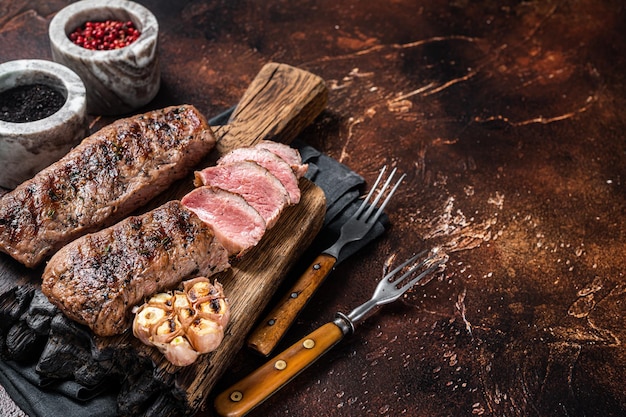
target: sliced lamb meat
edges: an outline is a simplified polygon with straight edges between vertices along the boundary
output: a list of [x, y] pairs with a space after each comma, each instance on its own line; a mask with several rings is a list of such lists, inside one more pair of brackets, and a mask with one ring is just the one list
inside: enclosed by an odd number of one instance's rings
[[289, 164], [272, 152], [265, 149], [256, 149], [251, 147], [249, 148], [238, 148], [228, 153], [218, 160], [218, 164], [226, 164], [241, 161], [253, 161], [265, 168], [278, 178], [285, 187], [289, 195], [289, 204], [297, 204], [300, 200], [300, 191], [297, 179]]
[[51, 302], [59, 307], [69, 318], [89, 326], [97, 335], [108, 336], [121, 333], [129, 328], [132, 308], [152, 294], [178, 286], [182, 280], [197, 275], [209, 276], [229, 267], [227, 250], [217, 241], [212, 230], [194, 214], [182, 206], [179, 201], [172, 201], [141, 216], [130, 217], [115, 225], [93, 234], [86, 235], [65, 246], [54, 255], [48, 263], [43, 274], [42, 290]]
[[265, 149], [270, 151], [286, 161], [291, 167], [297, 178], [303, 177], [306, 173], [308, 169], [308, 165], [302, 163], [302, 159], [300, 154], [297, 149], [291, 147], [285, 144], [268, 140], [264, 140], [254, 145], [254, 148], [259, 149]]
[[220, 188], [242, 196], [252, 207], [258, 211], [265, 221], [267, 228], [271, 228], [276, 222], [282, 210], [287, 205], [288, 194], [283, 184], [272, 174], [266, 169], [254, 162], [248, 161], [241, 161], [228, 164], [220, 164], [195, 173], [195, 186], [207, 185]]
[[65, 244], [84, 234], [115, 223], [169, 187], [174, 181], [183, 177], [214, 147], [215, 139], [204, 117], [191, 104], [158, 110], [116, 121], [87, 138], [60, 160], [2, 197], [0, 201], [0, 249], [28, 267], [34, 267]]
[[198, 217], [212, 228], [218, 241], [227, 249], [230, 255], [241, 255], [258, 243], [266, 230], [266, 225], [262, 216], [241, 196], [219, 188], [207, 186], [203, 186], [193, 190], [181, 200], [183, 205], [195, 213]]

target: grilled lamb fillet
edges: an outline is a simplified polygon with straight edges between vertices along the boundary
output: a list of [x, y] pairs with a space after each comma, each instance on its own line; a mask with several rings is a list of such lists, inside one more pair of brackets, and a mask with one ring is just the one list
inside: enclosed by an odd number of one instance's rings
[[260, 241], [266, 230], [266, 223], [262, 216], [240, 195], [215, 187], [203, 186], [193, 190], [181, 199], [181, 205], [194, 212], [198, 217], [212, 228], [218, 241], [225, 247], [230, 255], [241, 256]]
[[288, 193], [288, 204], [297, 204], [300, 200], [301, 196], [297, 178], [289, 164], [274, 153], [266, 149], [259, 149], [252, 147], [246, 148], [237, 148], [227, 153], [218, 160], [218, 164], [227, 164], [242, 161], [252, 161], [257, 163], [270, 172], [279, 179], [286, 189]]
[[290, 165], [294, 173], [298, 179], [305, 175], [308, 169], [308, 165], [302, 163], [302, 159], [298, 150], [282, 143], [267, 140], [263, 140], [255, 145], [254, 148], [259, 149], [265, 149], [277, 155]]
[[43, 274], [42, 290], [51, 302], [59, 307], [69, 318], [89, 326], [97, 335], [108, 336], [124, 332], [130, 325], [130, 314], [133, 307], [154, 293], [176, 287], [184, 279], [199, 275], [208, 277], [229, 267], [228, 254], [222, 245], [217, 242], [211, 228], [190, 211], [183, 207], [179, 201], [171, 201], [145, 214], [128, 218], [106, 229], [82, 237], [65, 246], [54, 255], [48, 263]]
[[166, 189], [175, 181], [185, 176], [215, 146], [215, 139], [204, 117], [192, 105], [181, 105], [158, 110], [116, 121], [88, 137], [61, 159], [1, 198], [0, 203], [0, 249], [28, 267], [34, 267], [65, 244], [82, 235], [115, 223]]
[[254, 162], [246, 161], [241, 161], [230, 164], [223, 164], [207, 168], [196, 172], [194, 184], [198, 186], [207, 185], [220, 188], [242, 196], [264, 219], [267, 229], [271, 228], [276, 223], [282, 210], [287, 205], [288, 194], [283, 184], [272, 174], [266, 169]]

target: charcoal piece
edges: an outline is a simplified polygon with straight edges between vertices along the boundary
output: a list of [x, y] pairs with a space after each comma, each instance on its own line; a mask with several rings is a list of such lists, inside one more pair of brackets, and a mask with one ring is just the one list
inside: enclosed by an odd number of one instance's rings
[[102, 382], [105, 378], [113, 373], [111, 356], [94, 348], [92, 336], [84, 327], [70, 321], [59, 313], [54, 316], [50, 323], [50, 335], [37, 364], [37, 371], [46, 378], [73, 379], [78, 383], [87, 386], [94, 386]]
[[82, 367], [85, 361], [90, 355], [85, 351], [84, 347], [74, 343], [66, 336], [57, 334], [50, 336], [37, 365], [37, 370], [41, 375], [46, 377], [64, 379], [72, 377], [78, 368]]
[[35, 288], [29, 285], [15, 287], [0, 296], [0, 329], [7, 330], [27, 311], [35, 291]]
[[24, 322], [21, 321], [14, 324], [9, 330], [6, 335], [5, 348], [8, 358], [18, 361], [22, 361], [36, 357], [39, 353], [45, 341], [45, 337], [38, 334]]
[[30, 301], [34, 288], [27, 286], [22, 286], [18, 287], [15, 287], [1, 295], [0, 296], [0, 353], [7, 357], [6, 339], [10, 329], [13, 326], [26, 310]]
[[122, 416], [135, 416], [142, 415], [146, 410], [149, 404], [153, 403], [158, 396], [160, 392], [164, 387], [162, 383], [154, 378], [153, 369], [133, 376], [126, 379], [117, 397], [118, 411]]
[[95, 360], [92, 358], [84, 363], [83, 366], [78, 367], [74, 373], [74, 378], [77, 383], [89, 387], [97, 385], [106, 379], [112, 373], [111, 371], [112, 367], [110, 362], [102, 362]]
[[40, 290], [35, 291], [31, 301], [25, 318], [28, 326], [40, 335], [48, 335], [52, 318], [58, 313], [58, 309], [52, 304], [49, 301]]
[[57, 334], [70, 336], [76, 339], [76, 342], [88, 347], [93, 343], [93, 335], [86, 326], [81, 325], [69, 319], [63, 313], [57, 313], [52, 319], [50, 326], [50, 334]]
[[29, 314], [39, 314], [46, 315], [50, 317], [55, 316], [58, 311], [57, 307], [53, 305], [43, 293], [39, 290], [35, 290], [32, 297], [29, 308]]
[[[123, 374], [128, 376], [133, 375], [139, 375], [145, 372], [153, 373], [155, 365], [153, 361], [149, 356], [145, 356], [134, 348], [131, 349], [119, 348], [114, 351], [115, 354], [113, 359], [116, 365], [116, 367], [123, 371]], [[145, 348], [145, 344], [140, 346]], [[158, 379], [155, 375], [154, 379]]]
[[169, 392], [164, 392], [151, 403], [149, 407], [142, 416], [145, 417], [180, 417], [192, 415], [192, 410], [182, 408], [182, 401], [177, 399]]
[[93, 358], [89, 349], [79, 343], [76, 343], [76, 339], [66, 335], [61, 335], [55, 334], [50, 336], [46, 345], [37, 364], [37, 370], [43, 377], [57, 379], [73, 379], [79, 384], [87, 386], [94, 386], [100, 383], [107, 377], [113, 373], [112, 366], [110, 361], [98, 361]]

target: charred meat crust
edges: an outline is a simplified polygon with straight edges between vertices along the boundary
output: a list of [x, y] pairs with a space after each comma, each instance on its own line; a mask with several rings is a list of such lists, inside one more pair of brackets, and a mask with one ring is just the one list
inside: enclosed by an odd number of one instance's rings
[[4, 196], [0, 201], [0, 249], [28, 267], [34, 267], [65, 244], [84, 234], [115, 223], [163, 191], [176, 180], [187, 174], [215, 146], [215, 138], [203, 116], [191, 104], [170, 107], [119, 120], [103, 128], [86, 139], [63, 158]]
[[182, 206], [179, 201], [172, 201], [141, 216], [130, 217], [115, 225], [96, 233], [84, 236], [65, 246], [51, 258], [43, 274], [42, 290], [52, 303], [56, 305], [71, 319], [89, 326], [97, 335], [107, 336], [121, 333], [128, 329], [132, 307], [156, 292], [176, 287], [184, 279], [198, 275], [209, 276], [230, 267], [227, 252], [215, 239], [212, 230], [194, 214]]

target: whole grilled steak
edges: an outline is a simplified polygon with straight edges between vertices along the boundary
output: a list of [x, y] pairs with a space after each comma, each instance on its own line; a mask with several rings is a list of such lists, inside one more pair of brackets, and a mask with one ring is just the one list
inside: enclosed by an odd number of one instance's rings
[[59, 307], [69, 318], [89, 326], [97, 335], [108, 336], [124, 332], [129, 326], [131, 309], [153, 293], [177, 287], [182, 280], [195, 276], [208, 276], [229, 268], [228, 254], [222, 245], [217, 242], [211, 229], [193, 213], [182, 206], [179, 201], [171, 201], [145, 214], [128, 218], [104, 230], [78, 238], [58, 251], [48, 263], [43, 274], [42, 290], [51, 302]]
[[84, 140], [64, 157], [0, 199], [0, 249], [28, 267], [34, 267], [67, 243], [84, 234], [115, 223], [151, 199], [188, 173], [215, 146], [215, 139], [204, 117], [191, 104], [166, 108], [119, 120], [103, 128]]

